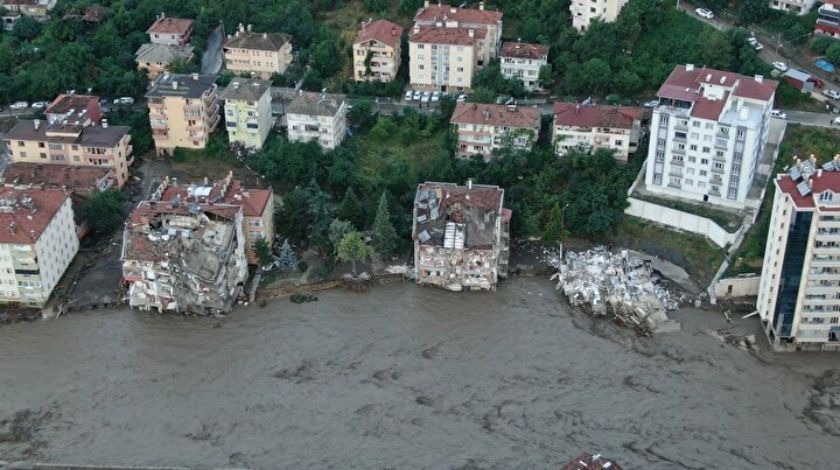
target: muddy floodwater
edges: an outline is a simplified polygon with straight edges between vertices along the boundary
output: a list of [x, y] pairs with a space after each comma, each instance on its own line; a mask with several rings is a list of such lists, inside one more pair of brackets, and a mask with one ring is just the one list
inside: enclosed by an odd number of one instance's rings
[[[128, 311], [98, 311], [42, 322], [0, 326], [0, 460], [81, 464], [280, 468], [556, 468], [581, 451], [602, 452], [630, 469], [709, 468], [838, 468], [840, 441], [840, 355], [774, 355], [764, 350], [754, 355], [723, 344], [705, 331], [727, 325], [718, 313], [685, 309], [674, 316], [683, 324], [682, 332], [642, 339], [605, 321], [596, 321], [567, 307], [547, 280], [515, 278], [493, 293], [455, 294], [403, 284], [380, 287], [365, 295], [334, 291], [319, 294], [319, 301], [298, 305], [281, 298], [264, 307], [243, 308], [221, 321]], [[757, 333], [755, 321], [740, 321], [733, 327]]]

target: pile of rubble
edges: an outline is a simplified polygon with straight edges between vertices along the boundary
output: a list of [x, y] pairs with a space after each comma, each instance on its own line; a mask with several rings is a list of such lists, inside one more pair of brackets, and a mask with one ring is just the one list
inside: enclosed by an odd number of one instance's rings
[[666, 312], [678, 309], [679, 303], [673, 298], [668, 290], [657, 284], [658, 280], [653, 274], [650, 262], [629, 255], [626, 250], [619, 253], [612, 253], [605, 247], [601, 246], [584, 252], [566, 252], [565, 256], [553, 259], [549, 263], [558, 271], [550, 278], [557, 281], [557, 289], [562, 291], [572, 305], [582, 307], [596, 316], [612, 314], [618, 323], [635, 329], [638, 334], [647, 336], [655, 332], [666, 332], [679, 330], [679, 324], [667, 317]]

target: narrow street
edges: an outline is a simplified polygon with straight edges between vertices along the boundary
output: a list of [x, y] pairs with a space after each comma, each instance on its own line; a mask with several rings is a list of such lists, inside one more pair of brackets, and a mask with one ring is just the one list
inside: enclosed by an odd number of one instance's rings
[[220, 25], [212, 31], [207, 38], [205, 51], [202, 56], [201, 65], [201, 74], [217, 74], [221, 70], [222, 62], [222, 48], [224, 37], [223, 26]]

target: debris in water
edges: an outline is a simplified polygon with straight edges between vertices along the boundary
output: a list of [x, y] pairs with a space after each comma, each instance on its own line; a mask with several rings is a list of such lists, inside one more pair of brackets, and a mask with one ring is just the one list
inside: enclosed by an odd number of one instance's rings
[[745, 351], [755, 351], [756, 340], [755, 335], [750, 334], [748, 335], [737, 335], [729, 333], [727, 329], [723, 328], [712, 332], [712, 335], [718, 338], [725, 343], [735, 346]]
[[562, 468], [562, 470], [622, 470], [621, 466], [613, 460], [604, 457], [600, 454], [596, 454], [582, 453]]
[[299, 304], [310, 302], [315, 302], [319, 300], [315, 295], [311, 294], [292, 294], [290, 297], [291, 302]]

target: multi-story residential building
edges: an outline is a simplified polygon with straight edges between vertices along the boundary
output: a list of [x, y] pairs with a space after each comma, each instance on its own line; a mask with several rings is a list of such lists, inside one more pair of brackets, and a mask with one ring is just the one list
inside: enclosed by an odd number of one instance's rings
[[164, 73], [156, 78], [151, 88], [145, 95], [148, 100], [149, 117], [157, 155], [172, 155], [176, 147], [192, 149], [204, 149], [211, 135], [216, 128], [220, 120], [218, 99], [219, 95], [214, 75], [184, 74], [174, 74]]
[[230, 311], [241, 292], [247, 277], [247, 265], [242, 227], [242, 206], [217, 203], [190, 203], [177, 199], [173, 201], [143, 201], [136, 207], [125, 226], [121, 256], [124, 282], [128, 284], [128, 301], [131, 308], [202, 315], [224, 314]]
[[133, 150], [128, 126], [110, 126], [104, 121], [99, 125], [86, 126], [71, 124], [60, 124], [48, 125], [40, 120], [20, 120], [4, 137], [8, 152], [10, 162], [88, 166], [113, 169], [118, 187], [122, 187], [128, 178], [129, 173], [128, 168], [133, 162]]
[[447, 91], [460, 91], [472, 88], [472, 77], [477, 68], [477, 59], [479, 55], [478, 41], [483, 39], [487, 31], [457, 27], [435, 26], [428, 27], [415, 26], [409, 36], [409, 72], [411, 85], [417, 88]]
[[165, 16], [162, 12], [153, 24], [147, 30], [151, 43], [158, 44], [176, 46], [182, 46], [189, 43], [193, 30], [193, 21], [189, 19], [171, 18]]
[[740, 209], [745, 207], [748, 193], [751, 186], [767, 140], [771, 111], [778, 82], [765, 79], [761, 76], [749, 77], [730, 72], [695, 67], [690, 64], [677, 66], [657, 92], [660, 104], [654, 108], [650, 126], [651, 134], [645, 176], [646, 189], [651, 192]]
[[597, 18], [602, 21], [610, 23], [616, 20], [621, 10], [628, 0], [573, 0], [570, 5], [573, 27], [580, 32], [585, 32], [593, 20]]
[[840, 157], [818, 168], [815, 161], [807, 160], [792, 166], [786, 174], [781, 174], [773, 181], [775, 192], [758, 296], [756, 305], [765, 331], [773, 348], [779, 351], [807, 350], [840, 351], [840, 170]]
[[347, 107], [344, 95], [309, 93], [301, 91], [291, 102], [286, 109], [287, 131], [288, 140], [294, 142], [316, 140], [323, 149], [333, 149], [339, 146], [345, 137], [347, 132], [346, 117]]
[[772, 9], [790, 13], [794, 13], [798, 15], [806, 15], [816, 3], [816, 0], [769, 0], [769, 7]]
[[221, 97], [224, 101], [226, 127], [231, 145], [244, 148], [249, 151], [261, 149], [269, 134], [274, 122], [272, 115], [270, 87], [272, 83], [266, 80], [238, 78], [232, 80], [222, 93]]
[[539, 75], [540, 69], [548, 64], [548, 57], [549, 47], [541, 44], [534, 44], [517, 42], [504, 42], [499, 53], [501, 72], [505, 78], [512, 78], [520, 80], [528, 91], [542, 90], [539, 81]]
[[290, 37], [286, 34], [268, 33], [253, 33], [250, 25], [246, 28], [240, 23], [237, 31], [234, 36], [227, 39], [224, 45], [224, 56], [226, 68], [233, 72], [247, 72], [264, 79], [269, 79], [276, 74], [283, 74], [293, 60], [293, 51]]
[[19, 190], [9, 187], [0, 187], [0, 224], [3, 228], [0, 232], [0, 303], [40, 308], [45, 305], [56, 285], [78, 251], [79, 245], [70, 197], [60, 189], [31, 189]]
[[599, 149], [607, 149], [612, 151], [616, 160], [627, 162], [630, 154], [636, 152], [641, 133], [642, 109], [629, 107], [587, 105], [557, 102], [554, 106], [554, 114], [552, 140], [557, 155], [562, 156], [572, 149], [591, 151]]
[[512, 212], [503, 207], [504, 190], [497, 186], [473, 184], [469, 181], [465, 187], [450, 183], [426, 182], [418, 186], [414, 203], [412, 237], [414, 241], [415, 275], [418, 284], [435, 286], [454, 291], [469, 290], [495, 290], [498, 280], [507, 276], [509, 253], [509, 225]]
[[61, 94], [45, 109], [44, 114], [49, 124], [60, 124], [58, 123], [86, 126], [98, 124], [102, 118], [102, 112], [98, 96], [88, 95]]
[[141, 45], [135, 53], [135, 59], [138, 70], [144, 70], [150, 80], [154, 80], [158, 75], [169, 70], [170, 65], [174, 63], [186, 63], [193, 60], [194, 54], [193, 55], [194, 48], [190, 45], [185, 45], [181, 46], [150, 43], [146, 43]]
[[369, 81], [390, 82], [395, 78], [399, 69], [401, 58], [401, 39], [403, 32], [403, 28], [389, 21], [381, 19], [373, 22], [368, 21], [362, 23], [353, 45], [354, 81]]
[[814, 33], [829, 36], [835, 38], [840, 38], [840, 0], [825, 0], [818, 10], [818, 14], [814, 28]]
[[503, 105], [468, 103], [458, 103], [450, 121], [458, 135], [458, 156], [482, 155], [488, 160], [491, 156], [493, 150], [501, 148], [509, 143], [515, 147], [529, 150], [538, 137], [541, 123], [541, 113], [537, 108], [512, 105]]
[[242, 228], [247, 259], [250, 264], [258, 264], [258, 256], [255, 250], [255, 243], [259, 240], [265, 240], [269, 247], [273, 245], [275, 236], [273, 191], [271, 187], [264, 189], [243, 188], [241, 182], [233, 179], [232, 170], [224, 179], [211, 183], [207, 180], [199, 184], [179, 185], [176, 180], [170, 180], [167, 176], [150, 198], [151, 201], [173, 202], [177, 200], [187, 203], [222, 203], [232, 205], [241, 206], [243, 211]]
[[[49, 13], [57, 5], [57, 0], [0, 0], [0, 8], [5, 9], [8, 15], [11, 17], [19, 18], [21, 16], [28, 16], [40, 21], [46, 21], [49, 17]], [[13, 28], [14, 21], [11, 22]]]
[[[484, 2], [479, 2], [477, 9], [455, 7], [439, 3], [435, 5], [426, 0], [414, 17], [414, 26], [425, 27], [438, 27], [471, 29], [476, 31], [475, 38], [475, 64], [479, 69], [488, 63], [490, 59], [497, 57], [501, 43], [503, 24], [503, 14], [499, 11], [484, 10]], [[412, 54], [411, 61], [415, 60]]]

